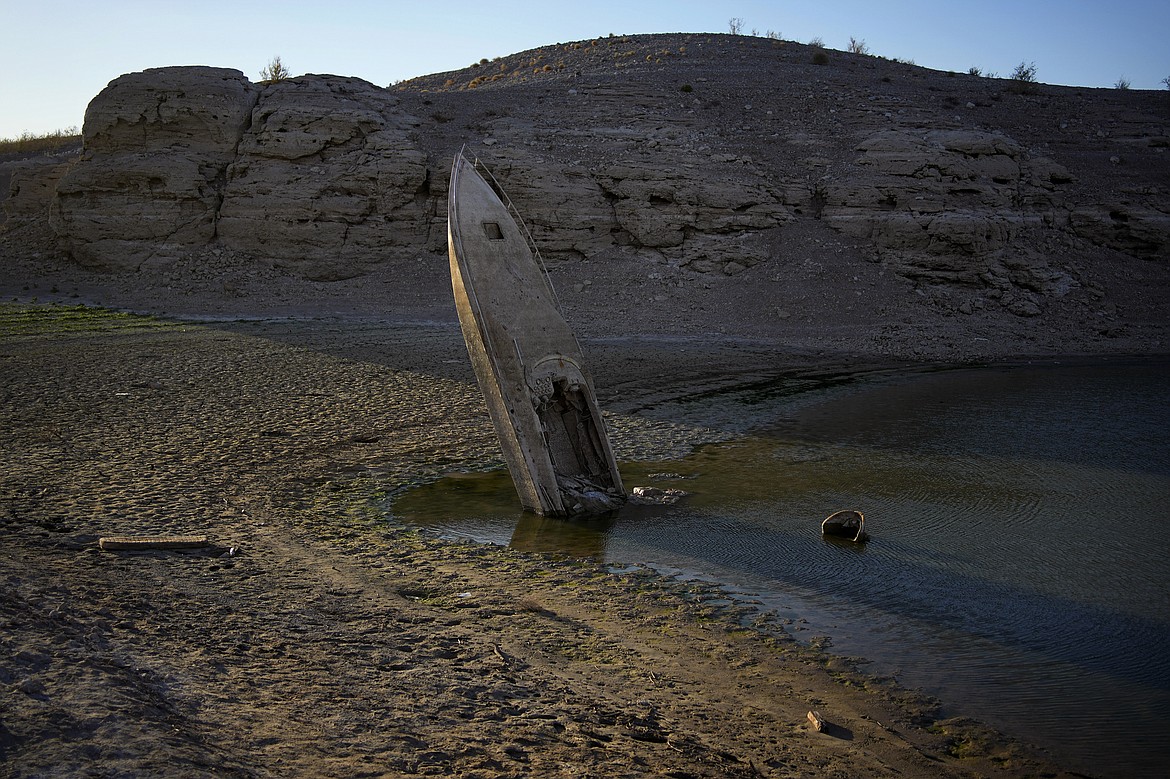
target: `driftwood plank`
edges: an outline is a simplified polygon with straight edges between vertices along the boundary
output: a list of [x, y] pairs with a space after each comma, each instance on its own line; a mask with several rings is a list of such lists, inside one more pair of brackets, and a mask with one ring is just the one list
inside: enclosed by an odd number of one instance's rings
[[158, 549], [181, 549], [202, 548], [210, 545], [207, 536], [176, 536], [114, 537], [102, 537], [99, 541], [99, 547], [104, 550], [135, 550]]

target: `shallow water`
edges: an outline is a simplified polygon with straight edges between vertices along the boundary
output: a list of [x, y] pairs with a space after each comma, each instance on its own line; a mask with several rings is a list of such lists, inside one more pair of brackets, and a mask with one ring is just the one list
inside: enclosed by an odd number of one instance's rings
[[[1170, 532], [1170, 365], [984, 369], [883, 377], [798, 392], [786, 382], [694, 401], [673, 411], [693, 419], [718, 419], [732, 401], [755, 426], [751, 435], [705, 447], [681, 461], [622, 465], [627, 487], [644, 484], [686, 489], [691, 495], [673, 507], [628, 507], [614, 517], [586, 522], [547, 520], [521, 511], [507, 473], [456, 474], [396, 498], [392, 510], [398, 520], [457, 536], [702, 575], [749, 593], [785, 619], [796, 637], [830, 636], [834, 652], [868, 658], [870, 670], [941, 697], [948, 713], [970, 715], [1044, 746], [1059, 760], [1105, 776], [1163, 775], [1170, 724]], [[872, 540], [864, 546], [827, 540], [819, 535], [819, 520], [840, 507], [864, 510]]]

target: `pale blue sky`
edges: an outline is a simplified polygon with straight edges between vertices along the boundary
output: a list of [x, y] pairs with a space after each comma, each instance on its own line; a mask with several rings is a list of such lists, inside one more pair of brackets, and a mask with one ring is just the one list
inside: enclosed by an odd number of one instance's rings
[[464, 67], [476, 61], [544, 45], [609, 35], [657, 32], [727, 32], [730, 18], [742, 18], [745, 32], [773, 32], [802, 43], [819, 36], [830, 48], [844, 49], [851, 36], [864, 40], [872, 53], [942, 70], [965, 71], [973, 66], [1006, 76], [1022, 61], [1035, 62], [1040, 82], [1110, 88], [1124, 75], [1135, 89], [1165, 89], [1162, 79], [1170, 76], [1170, 3], [1166, 0], [843, 0], [577, 0], [498, 1], [300, 0], [0, 0], [0, 138], [82, 125], [86, 105], [109, 81], [124, 73], [167, 65], [198, 64], [237, 68], [254, 81], [271, 57], [278, 54], [295, 75], [312, 72], [356, 76], [383, 86], [405, 78]]

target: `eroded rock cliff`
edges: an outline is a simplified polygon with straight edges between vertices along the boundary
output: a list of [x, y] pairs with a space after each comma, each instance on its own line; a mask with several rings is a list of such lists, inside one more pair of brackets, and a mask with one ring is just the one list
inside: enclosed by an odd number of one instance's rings
[[309, 278], [334, 279], [358, 275], [396, 247], [424, 248], [436, 205], [429, 192], [427, 160], [415, 133], [420, 121], [398, 109], [398, 100], [384, 90], [357, 79], [309, 76], [264, 86], [233, 163], [227, 168], [218, 215], [218, 237], [225, 245], [257, 256], [270, 258]]
[[149, 70], [118, 77], [89, 104], [83, 129], [84, 153], [61, 177], [49, 213], [51, 224], [73, 257], [83, 265], [114, 270], [134, 269], [151, 260], [162, 262], [215, 240], [217, 217], [228, 167], [233, 161], [257, 98], [257, 90], [239, 71], [201, 67], [180, 67]]
[[[197, 67], [162, 68], [118, 77], [89, 105], [84, 128], [84, 151], [76, 161], [9, 164], [8, 227], [46, 221], [74, 262], [90, 268], [124, 272], [191, 262], [192, 253], [210, 249], [238, 264], [280, 268], [302, 279], [334, 280], [360, 276], [398, 257], [441, 256], [445, 248], [446, 181], [452, 155], [465, 145], [495, 172], [551, 264], [624, 262], [646, 269], [640, 280], [673, 285], [744, 276], [747, 293], [762, 280], [843, 279], [874, 289], [889, 274], [939, 312], [964, 315], [993, 311], [1027, 320], [1055, 310], [1104, 332], [1116, 329], [1117, 303], [1145, 319], [1155, 316], [1170, 287], [1170, 102], [1164, 94], [1029, 85], [933, 71], [867, 56], [832, 52], [827, 65], [799, 44], [726, 35], [666, 35], [603, 39], [549, 47], [384, 88], [354, 78], [308, 75], [276, 83], [253, 84], [238, 71]], [[823, 304], [848, 302], [836, 291]]]

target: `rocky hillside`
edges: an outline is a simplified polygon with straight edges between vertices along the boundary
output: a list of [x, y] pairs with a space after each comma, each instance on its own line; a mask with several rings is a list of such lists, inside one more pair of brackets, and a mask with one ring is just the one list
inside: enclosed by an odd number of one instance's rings
[[382, 273], [409, 258], [441, 257], [445, 250], [446, 185], [451, 158], [461, 147], [486, 162], [523, 214], [571, 307], [602, 306], [646, 329], [681, 330], [722, 320], [734, 331], [826, 337], [835, 326], [869, 327], [869, 349], [946, 325], [951, 352], [1010, 335], [1015, 346], [1116, 352], [1109, 339], [1127, 338], [1123, 350], [1162, 351], [1170, 280], [1170, 100], [1166, 93], [1057, 87], [935, 71], [872, 57], [747, 36], [679, 34], [609, 38], [554, 45], [383, 88], [355, 78], [311, 75], [254, 85], [238, 71], [201, 67], [160, 68], [118, 77], [88, 106], [80, 158], [6, 162], [5, 256], [51, 227], [55, 247], [79, 267], [121, 273], [178, 272], [211, 250], [238, 266], [273, 267], [300, 280], [333, 281]]

